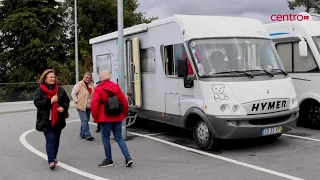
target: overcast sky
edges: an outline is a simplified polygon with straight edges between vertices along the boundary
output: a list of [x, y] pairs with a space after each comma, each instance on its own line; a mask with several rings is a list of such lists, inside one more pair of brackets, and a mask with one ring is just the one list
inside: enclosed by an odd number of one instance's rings
[[139, 0], [140, 6], [138, 9], [140, 11], [146, 12], [147, 16], [157, 16], [161, 18], [169, 16], [175, 14], [189, 14], [212, 15], [217, 15], [236, 16], [249, 17], [258, 19], [265, 23], [271, 22], [270, 17], [273, 14], [297, 14], [305, 10], [304, 8], [300, 8], [293, 11], [289, 9], [288, 5], [287, 0]]
[[[288, 5], [287, 0], [138, 0], [140, 4], [138, 11], [146, 12], [147, 17], [156, 16], [160, 18], [164, 18], [170, 16], [174, 14], [191, 14], [208, 15], [233, 16], [248, 17], [257, 19], [265, 23], [273, 22], [270, 19], [271, 15], [276, 14], [297, 14], [306, 10], [303, 8], [298, 8], [293, 11], [289, 9]], [[56, 0], [59, 1], [64, 1], [62, 0]]]

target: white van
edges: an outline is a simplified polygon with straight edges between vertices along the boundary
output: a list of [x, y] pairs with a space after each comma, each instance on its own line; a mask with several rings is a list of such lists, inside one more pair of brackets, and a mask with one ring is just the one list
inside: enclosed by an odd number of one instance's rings
[[[214, 146], [217, 139], [237, 139], [267, 136], [271, 138], [277, 138], [283, 133], [292, 130], [295, 126], [299, 110], [297, 106], [296, 95], [291, 79], [284, 71], [283, 65], [263, 24], [255, 19], [232, 17], [185, 15], [174, 15], [174, 16], [147, 24], [143, 24], [128, 28], [124, 30], [125, 40], [125, 56], [127, 80], [126, 93], [129, 99], [131, 115], [192, 130], [194, 135], [194, 139], [201, 149], [209, 149]], [[119, 62], [117, 58], [117, 31], [89, 40], [92, 45], [94, 74], [99, 74], [100, 69], [109, 69], [113, 72], [112, 80], [118, 83], [119, 75]]]
[[[320, 48], [320, 22], [312, 20], [312, 18], [309, 14], [309, 20], [298, 21], [289, 21], [266, 24], [265, 27], [273, 40], [278, 53], [282, 60], [286, 70], [292, 78], [297, 94], [297, 98], [300, 109], [298, 125], [309, 127], [320, 127], [320, 75], [319, 68], [320, 56], [319, 52]], [[308, 13], [304, 13], [305, 16]]]

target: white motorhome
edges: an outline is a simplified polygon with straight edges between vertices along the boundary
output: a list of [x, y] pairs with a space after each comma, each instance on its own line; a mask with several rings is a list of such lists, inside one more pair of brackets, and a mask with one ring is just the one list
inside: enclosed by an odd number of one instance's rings
[[306, 13], [301, 13], [305, 16], [309, 16], [309, 20], [295, 21], [287, 21], [265, 24], [267, 30], [274, 42], [278, 53], [282, 60], [286, 71], [292, 77], [297, 95], [298, 104], [300, 109], [298, 125], [309, 127], [319, 127], [320, 123], [320, 74], [319, 70], [320, 56], [319, 52], [320, 48], [320, 22], [312, 20], [312, 17]]
[[[283, 65], [263, 24], [255, 19], [232, 17], [188, 15], [174, 15], [174, 16], [147, 24], [143, 24], [128, 28], [124, 30], [125, 40], [125, 57], [127, 77], [126, 93], [129, 99], [131, 115], [193, 130], [195, 141], [201, 149], [209, 149], [214, 146], [217, 139], [233, 139], [250, 138], [266, 136], [272, 138], [277, 138], [283, 133], [292, 130], [295, 126], [299, 111], [297, 105], [295, 90], [290, 77], [283, 70]], [[119, 62], [117, 58], [117, 31], [89, 40], [92, 45], [94, 74], [98, 75], [102, 68], [112, 70], [112, 80], [118, 83], [119, 75]]]

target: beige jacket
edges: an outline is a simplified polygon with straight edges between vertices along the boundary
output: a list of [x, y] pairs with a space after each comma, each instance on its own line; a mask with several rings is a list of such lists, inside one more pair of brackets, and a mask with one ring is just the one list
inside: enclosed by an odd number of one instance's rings
[[84, 111], [87, 109], [85, 108], [90, 108], [91, 99], [93, 95], [94, 91], [94, 86], [93, 82], [89, 83], [88, 86], [92, 88], [92, 93], [90, 94], [86, 87], [85, 82], [82, 80], [81, 80], [74, 86], [71, 93], [72, 99], [73, 99], [75, 103], [75, 107], [80, 110]]

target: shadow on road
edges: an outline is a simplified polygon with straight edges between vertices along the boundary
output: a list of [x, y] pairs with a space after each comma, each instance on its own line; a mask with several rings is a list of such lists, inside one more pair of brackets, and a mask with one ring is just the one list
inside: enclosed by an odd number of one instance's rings
[[[143, 119], [139, 119], [134, 126], [127, 129], [130, 131], [132, 130], [137, 131], [145, 131], [150, 133], [158, 133], [167, 132], [166, 134], [154, 136], [155, 137], [169, 141], [173, 143], [193, 148], [199, 149], [193, 140], [192, 132], [188, 130], [182, 129], [178, 127]], [[215, 154], [220, 154], [224, 151], [241, 150], [253, 150], [258, 148], [261, 149], [267, 149], [271, 148], [275, 146], [286, 146], [287, 142], [281, 138], [274, 140], [264, 137], [261, 138], [244, 139], [236, 140], [219, 140], [219, 148], [215, 148], [208, 152]]]

